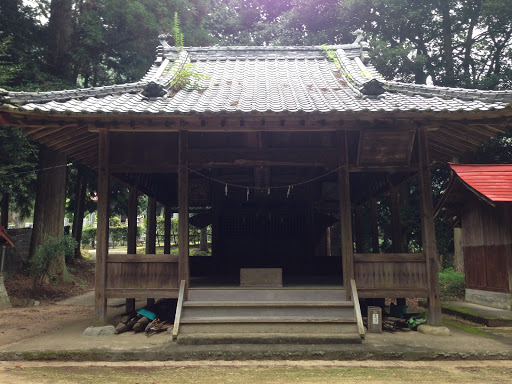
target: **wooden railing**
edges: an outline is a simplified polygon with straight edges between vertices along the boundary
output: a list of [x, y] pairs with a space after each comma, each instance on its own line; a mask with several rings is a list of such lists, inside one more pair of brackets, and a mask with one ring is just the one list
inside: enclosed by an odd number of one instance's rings
[[109, 254], [107, 257], [107, 268], [106, 287], [105, 294], [107, 298], [177, 298], [179, 290], [178, 269], [178, 256], [165, 254]]
[[359, 300], [358, 292], [355, 280], [351, 278], [350, 282], [352, 299], [354, 304], [354, 313], [356, 318], [357, 324], [358, 332], [361, 338], [364, 339], [365, 337], [365, 329], [363, 323], [362, 317]]
[[354, 254], [354, 277], [358, 288], [359, 296], [363, 298], [368, 298], [383, 297], [387, 298], [412, 297], [428, 297], [428, 279], [425, 254], [421, 253], [395, 253], [393, 254]]

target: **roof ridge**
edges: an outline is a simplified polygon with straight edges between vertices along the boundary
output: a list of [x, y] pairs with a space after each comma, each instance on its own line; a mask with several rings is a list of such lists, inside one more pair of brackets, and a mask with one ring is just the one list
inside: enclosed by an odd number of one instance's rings
[[480, 101], [497, 102], [512, 103], [512, 90], [506, 90], [496, 91], [472, 89], [453, 87], [434, 86], [423, 84], [412, 84], [394, 81], [385, 82], [389, 89], [405, 94], [414, 93], [422, 96], [433, 97], [453, 98], [454, 97], [465, 101], [482, 100]]

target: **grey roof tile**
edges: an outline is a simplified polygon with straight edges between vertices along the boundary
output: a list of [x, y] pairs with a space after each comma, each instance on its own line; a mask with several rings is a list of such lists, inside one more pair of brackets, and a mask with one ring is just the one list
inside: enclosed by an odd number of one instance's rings
[[[361, 63], [359, 45], [331, 46], [336, 52], [341, 69], [333, 61], [328, 61], [320, 47], [223, 47], [189, 48], [180, 53], [168, 48], [160, 48], [161, 58], [139, 82], [102, 87], [41, 93], [0, 92], [0, 108], [11, 108], [16, 105], [21, 110], [60, 113], [96, 113], [117, 114], [140, 113], [154, 114], [193, 113], [281, 113], [302, 111], [309, 113], [350, 112], [449, 111], [453, 112], [511, 108], [512, 91], [493, 92], [390, 82], [385, 82], [380, 74], [371, 65]], [[175, 93], [171, 88], [173, 79], [178, 67], [190, 61], [198, 72], [207, 76], [199, 80], [195, 87], [189, 86]], [[361, 95], [359, 88], [371, 79], [380, 81], [388, 91], [381, 95]], [[155, 81], [169, 91], [165, 97], [147, 98], [140, 93], [150, 81]]]

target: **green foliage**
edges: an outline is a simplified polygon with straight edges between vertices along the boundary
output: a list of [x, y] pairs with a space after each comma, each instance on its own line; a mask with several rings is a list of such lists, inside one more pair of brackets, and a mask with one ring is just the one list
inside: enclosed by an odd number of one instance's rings
[[204, 89], [204, 87], [201, 87], [199, 83], [202, 79], [209, 79], [209, 76], [205, 75], [198, 71], [194, 63], [185, 63], [182, 68], [177, 71], [171, 82], [170, 89], [177, 91], [187, 87], [191, 89], [200, 90]]
[[178, 53], [182, 51], [184, 46], [184, 39], [183, 34], [181, 31], [179, 19], [178, 14], [177, 12], [174, 13], [173, 28], [172, 26], [174, 41], [175, 39], [175, 45], [177, 49]]
[[465, 277], [464, 273], [457, 272], [452, 268], [447, 268], [439, 272], [439, 278], [441, 294], [441, 300], [455, 300], [464, 298], [465, 290]]
[[56, 238], [50, 237], [41, 245], [37, 249], [34, 256], [29, 263], [29, 270], [34, 279], [34, 285], [36, 286], [41, 282], [44, 277], [48, 275], [53, 264], [59, 256], [66, 255], [73, 255], [76, 245], [76, 241], [70, 236], [61, 236], [63, 237]]
[[96, 228], [85, 228], [87, 229], [83, 229], [81, 242], [83, 247], [90, 247], [94, 248], [95, 246], [96, 232]]
[[10, 205], [23, 217], [28, 217], [33, 209], [37, 172], [37, 147], [29, 141], [28, 137], [24, 135], [22, 131], [18, 129], [14, 129], [0, 124], [0, 196], [7, 193], [10, 197]]

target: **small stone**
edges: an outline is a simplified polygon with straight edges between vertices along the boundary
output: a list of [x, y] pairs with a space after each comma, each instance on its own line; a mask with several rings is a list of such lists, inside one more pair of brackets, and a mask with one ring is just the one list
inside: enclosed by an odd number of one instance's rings
[[112, 324], [107, 326], [95, 327], [89, 327], [85, 330], [83, 334], [87, 336], [105, 336], [114, 335], [115, 333], [115, 328]]
[[450, 336], [451, 334], [450, 330], [446, 327], [442, 326], [432, 326], [424, 324], [418, 326], [417, 330], [421, 333], [429, 335], [438, 336]]
[[34, 302], [34, 306], [39, 306], [40, 305], [40, 301], [36, 300]]

